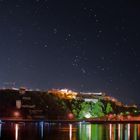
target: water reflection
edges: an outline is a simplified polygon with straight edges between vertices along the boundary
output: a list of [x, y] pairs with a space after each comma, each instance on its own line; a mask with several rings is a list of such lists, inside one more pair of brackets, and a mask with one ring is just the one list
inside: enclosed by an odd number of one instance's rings
[[118, 124], [118, 140], [123, 140], [123, 125], [122, 124]]
[[19, 128], [19, 124], [15, 124], [15, 140], [18, 140], [18, 134]]
[[110, 140], [112, 139], [112, 124], [109, 124], [109, 132]]
[[134, 128], [134, 140], [137, 140], [137, 132], [136, 134], [137, 130], [137, 125], [135, 123]]
[[79, 126], [79, 130], [78, 128], [79, 132], [79, 139], [82, 140], [102, 140], [105, 135], [104, 136], [104, 132], [103, 129], [104, 131], [103, 125], [99, 124], [82, 124], [80, 125]]
[[79, 127], [79, 139], [77, 140], [104, 140], [102, 139], [107, 140], [140, 140], [139, 132], [140, 128], [140, 124], [108, 124], [104, 125], [100, 124], [80, 124]]
[[127, 124], [126, 126], [125, 133], [126, 131], [125, 138], [126, 140], [130, 140], [130, 124]]
[[92, 124], [88, 123], [68, 124], [50, 124], [42, 122], [38, 123], [23, 123], [25, 124], [17, 123], [0, 123], [0, 140], [48, 140], [56, 140], [60, 139], [67, 140], [140, 140], [140, 124]]
[[72, 140], [72, 124], [69, 124], [69, 140]]
[[0, 137], [1, 139], [1, 134], [2, 124], [0, 122]]
[[44, 122], [41, 122], [39, 123], [40, 127], [41, 138], [43, 138], [44, 134]]

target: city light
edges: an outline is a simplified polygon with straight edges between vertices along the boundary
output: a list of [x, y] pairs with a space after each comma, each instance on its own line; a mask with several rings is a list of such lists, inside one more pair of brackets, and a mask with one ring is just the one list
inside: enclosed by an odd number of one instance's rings
[[20, 115], [21, 114], [17, 111], [15, 111], [14, 114], [15, 117], [19, 117]]
[[89, 118], [93, 116], [88, 112], [88, 113], [85, 114], [85, 118]]

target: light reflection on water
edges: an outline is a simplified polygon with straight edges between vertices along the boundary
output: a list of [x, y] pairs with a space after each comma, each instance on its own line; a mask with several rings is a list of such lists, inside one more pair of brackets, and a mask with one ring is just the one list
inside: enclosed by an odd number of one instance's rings
[[105, 124], [107, 125], [99, 124], [82, 124], [84, 125], [79, 125], [79, 135], [78, 140], [140, 140], [140, 124]]
[[1, 136], [1, 130], [2, 124], [0, 124], [0, 138]]
[[72, 140], [72, 124], [69, 124], [69, 140]]
[[39, 123], [0, 123], [0, 140], [59, 140], [108, 140], [140, 140], [140, 124], [92, 124], [88, 123], [68, 124], [52, 124], [41, 122]]
[[18, 140], [18, 135], [19, 125], [17, 124], [15, 124], [15, 140]]
[[41, 122], [39, 123], [40, 127], [40, 132], [41, 130], [40, 134], [41, 132], [41, 137], [43, 140], [44, 132], [44, 122]]

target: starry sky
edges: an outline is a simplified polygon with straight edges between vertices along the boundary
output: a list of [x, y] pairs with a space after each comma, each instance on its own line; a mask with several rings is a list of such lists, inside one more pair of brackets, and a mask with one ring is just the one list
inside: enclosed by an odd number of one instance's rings
[[126, 103], [135, 103], [139, 104], [140, 96], [139, 97], [140, 91], [140, 0], [119, 0], [115, 1], [109, 0], [39, 0], [0, 0], [0, 87], [17, 87], [24, 86], [31, 89], [68, 88], [77, 91], [90, 92], [88, 91], [97, 92], [104, 92], [109, 95], [113, 96]]

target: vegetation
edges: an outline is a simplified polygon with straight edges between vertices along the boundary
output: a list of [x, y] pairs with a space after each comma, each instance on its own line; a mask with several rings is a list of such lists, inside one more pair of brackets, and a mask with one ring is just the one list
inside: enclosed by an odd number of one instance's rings
[[106, 110], [106, 114], [108, 114], [113, 112], [113, 107], [112, 109], [111, 103], [107, 103]]
[[[139, 113], [138, 109], [134, 107], [129, 107], [117, 106], [114, 102], [110, 102], [99, 99], [97, 102], [85, 102], [84, 100], [80, 99], [74, 99], [70, 100], [66, 99], [61, 99], [58, 97], [52, 94], [46, 93], [48, 92], [34, 91], [28, 91], [27, 90], [25, 94], [20, 94], [19, 91], [15, 90], [0, 90], [0, 117], [14, 117], [13, 112], [16, 111], [20, 112], [21, 117], [24, 118], [32, 118], [55, 119], [68, 119], [68, 114], [72, 113], [75, 116], [70, 118], [79, 119], [96, 118], [105, 116], [106, 115], [112, 113], [126, 115], [133, 114], [138, 115]], [[20, 109], [16, 108], [16, 100], [21, 100], [22, 105]], [[25, 108], [24, 104], [25, 105], [27, 106]]]
[[102, 102], [101, 101], [95, 102], [97, 103], [91, 102], [84, 102], [86, 101], [78, 102], [77, 100], [73, 100], [72, 103], [72, 112], [75, 116], [77, 119], [89, 118], [100, 117], [104, 116], [104, 106]]

